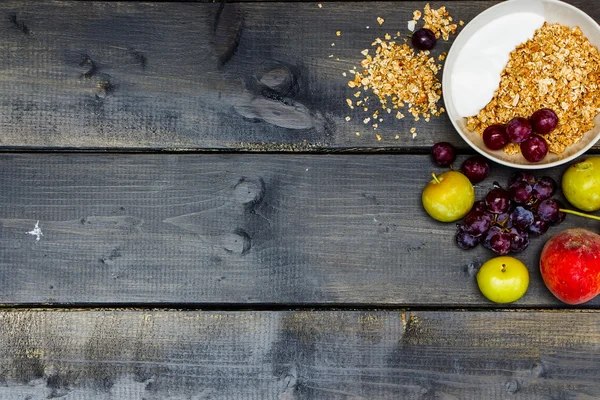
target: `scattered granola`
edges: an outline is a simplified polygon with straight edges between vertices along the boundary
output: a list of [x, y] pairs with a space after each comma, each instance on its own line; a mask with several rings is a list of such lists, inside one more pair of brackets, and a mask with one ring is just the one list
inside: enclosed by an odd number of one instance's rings
[[441, 84], [437, 76], [442, 66], [436, 64], [434, 59], [429, 56], [429, 52], [416, 52], [406, 43], [401, 44], [391, 41], [384, 41], [378, 38], [372, 45], [377, 47], [374, 56], [369, 55], [360, 63], [364, 69], [362, 73], [357, 73], [352, 81], [348, 83], [350, 87], [360, 87], [364, 90], [370, 90], [377, 95], [383, 108], [399, 109], [406, 106], [416, 120], [419, 116], [428, 117], [441, 114], [437, 104], [441, 95]]
[[[391, 34], [385, 33], [382, 38], [377, 38], [371, 45], [376, 49], [365, 49], [360, 52], [365, 57], [361, 63], [362, 71], [357, 71], [355, 67], [349, 72], [355, 76], [348, 83], [349, 88], [361, 88], [360, 92], [356, 92], [355, 97], [360, 98], [361, 92], [366, 94], [370, 90], [376, 97], [382, 112], [395, 115], [395, 119], [405, 118], [405, 114], [400, 109], [408, 110], [416, 122], [422, 119], [429, 121], [432, 116], [439, 116], [445, 110], [437, 105], [441, 97], [441, 84], [437, 76], [442, 67], [428, 51], [419, 51], [408, 44], [408, 37], [401, 38], [401, 33], [397, 32], [393, 39]], [[417, 21], [422, 20], [426, 28], [430, 29], [437, 36], [448, 40], [450, 34], [456, 33], [457, 25], [452, 23], [452, 18], [443, 6], [436, 10], [427, 3], [423, 10], [414, 10], [412, 21], [408, 21], [408, 30], [412, 32], [416, 29]], [[383, 121], [378, 110], [362, 120], [364, 124], [369, 124], [376, 130]], [[368, 95], [358, 101], [351, 107], [364, 105], [363, 111], [368, 112]], [[439, 61], [443, 61], [447, 55], [443, 53], [437, 57]], [[377, 17], [378, 24], [382, 25], [385, 20], [381, 17]], [[416, 135], [416, 129], [410, 130], [414, 139]]]
[[[510, 53], [509, 60], [501, 74], [501, 81], [491, 101], [475, 116], [467, 118], [467, 128], [482, 134], [486, 127], [495, 124], [504, 124], [515, 116], [530, 115], [535, 111], [542, 108], [551, 108], [558, 116], [559, 122], [556, 129], [544, 137], [548, 143], [550, 153], [561, 154], [569, 146], [580, 141], [585, 132], [593, 128], [593, 119], [600, 111], [600, 54], [597, 48], [593, 46], [578, 27], [572, 28], [558, 24], [545, 24], [535, 32], [533, 38], [518, 46]], [[503, 150], [510, 155], [520, 153], [519, 145], [509, 144]]]
[[444, 40], [448, 40], [450, 33], [456, 34], [457, 26], [456, 24], [452, 24], [453, 18], [449, 14], [444, 6], [442, 6], [436, 10], [431, 8], [429, 4], [426, 4], [424, 8], [424, 14], [423, 18], [425, 22], [424, 28], [431, 30], [436, 36], [438, 38], [442, 36]]

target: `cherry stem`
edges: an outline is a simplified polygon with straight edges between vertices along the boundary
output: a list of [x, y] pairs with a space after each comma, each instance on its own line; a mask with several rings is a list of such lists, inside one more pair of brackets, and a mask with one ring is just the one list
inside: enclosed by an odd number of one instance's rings
[[433, 171], [431, 174], [433, 178], [438, 184], [442, 182], [437, 178], [437, 177]]
[[569, 214], [576, 215], [582, 217], [600, 221], [600, 217], [598, 216], [591, 215], [576, 211], [567, 209], [559, 209], [559, 211]]

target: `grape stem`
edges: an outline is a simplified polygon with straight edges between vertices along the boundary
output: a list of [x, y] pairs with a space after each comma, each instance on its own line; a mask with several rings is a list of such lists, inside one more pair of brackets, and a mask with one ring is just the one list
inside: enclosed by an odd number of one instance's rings
[[582, 217], [596, 220], [600, 221], [600, 217], [598, 216], [591, 215], [576, 211], [567, 209], [559, 209], [560, 212], [563, 212], [569, 214], [576, 215]]

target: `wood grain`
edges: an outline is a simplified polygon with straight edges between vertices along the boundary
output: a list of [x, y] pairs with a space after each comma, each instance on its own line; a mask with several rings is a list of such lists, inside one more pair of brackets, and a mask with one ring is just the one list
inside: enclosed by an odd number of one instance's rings
[[[463, 252], [454, 243], [455, 225], [435, 222], [421, 209], [420, 192], [435, 169], [428, 156], [354, 155], [196, 155], [6, 154], [0, 156], [0, 303], [85, 303], [320, 304], [466, 306], [493, 306], [480, 295], [473, 279], [480, 264], [494, 255], [484, 248]], [[581, 226], [597, 231], [598, 223], [572, 216], [542, 238], [534, 238], [529, 249], [520, 256], [531, 270], [531, 288], [517, 306], [556, 306], [560, 305], [544, 287], [537, 268], [539, 251], [550, 235], [566, 227]], [[477, 187], [478, 196], [483, 196], [495, 181], [506, 182], [511, 171], [493, 165], [493, 175]], [[29, 233], [39, 219], [42, 232], [39, 242]], [[563, 169], [553, 169], [547, 173], [558, 179]], [[598, 307], [599, 298], [587, 305]]]
[[[3, 149], [170, 149], [181, 151], [192, 149], [230, 149], [252, 151], [362, 150], [380, 148], [411, 150], [424, 149], [441, 140], [451, 141], [465, 151], [466, 147], [444, 115], [430, 122], [388, 119], [380, 124], [381, 142], [362, 122], [364, 115], [349, 111], [345, 99], [353, 95], [342, 74], [362, 60], [361, 51], [387, 32], [406, 31], [406, 21], [412, 18], [412, 11], [423, 7], [424, 2], [326, 2], [321, 9], [313, 2], [209, 4], [205, 3], [71, 2], [27, 2], [11, 0], [0, 3], [0, 139]], [[446, 4], [452, 15], [467, 22], [496, 1], [453, 1]], [[573, 0], [573, 4], [600, 20], [600, 2]], [[450, 42], [441, 42], [435, 53], [449, 50]], [[386, 18], [383, 27], [376, 24], [378, 15]], [[414, 140], [409, 132], [415, 126], [418, 134]]]
[[281, 400], [320, 399], [507, 399], [595, 399], [600, 391], [597, 375], [600, 364], [600, 322], [598, 313], [544, 312], [244, 312], [83, 311], [4, 311], [0, 313], [0, 398], [5, 399], [118, 399], [145, 400], [188, 399], [276, 399]]

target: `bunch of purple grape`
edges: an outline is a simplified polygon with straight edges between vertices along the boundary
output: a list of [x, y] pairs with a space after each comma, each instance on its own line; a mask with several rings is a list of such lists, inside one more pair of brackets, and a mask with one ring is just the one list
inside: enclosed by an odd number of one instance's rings
[[529, 246], [529, 234], [542, 235], [547, 231], [550, 225], [560, 224], [565, 218], [566, 214], [559, 210], [564, 206], [558, 201], [551, 198], [557, 190], [557, 184], [552, 178], [544, 176], [538, 179], [526, 172], [518, 171], [511, 175], [508, 184], [508, 190], [503, 189], [496, 181], [484, 199], [476, 202], [473, 208], [458, 227], [456, 237], [457, 245], [463, 249], [470, 249], [476, 247], [480, 243], [485, 247], [501, 255], [524, 250]]

